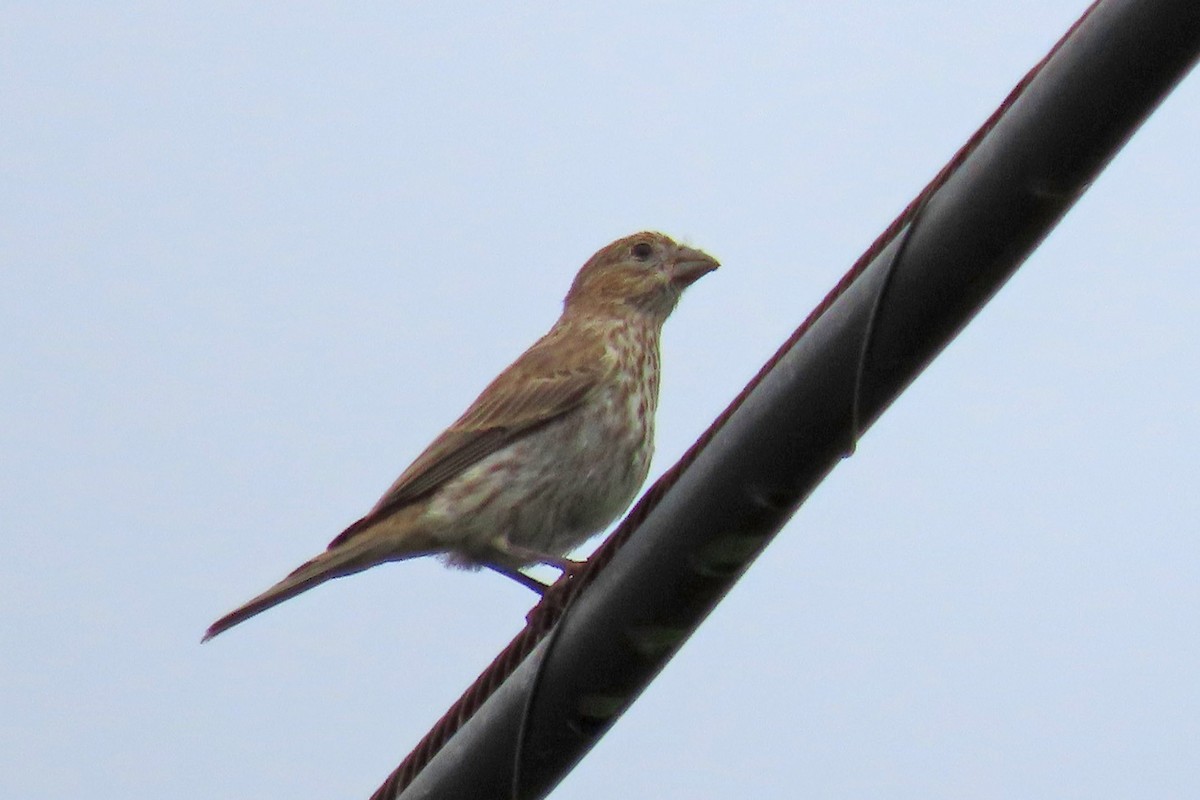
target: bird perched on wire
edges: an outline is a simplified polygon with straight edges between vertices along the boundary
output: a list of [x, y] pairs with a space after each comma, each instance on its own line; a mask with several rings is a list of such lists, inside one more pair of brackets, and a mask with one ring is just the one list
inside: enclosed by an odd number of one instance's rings
[[458, 420], [421, 453], [365, 516], [348, 527], [322, 552], [262, 594], [213, 623], [204, 640], [321, 583], [386, 562], [437, 554], [453, 566], [494, 569], [538, 590], [545, 587], [520, 569], [540, 562], [568, 571], [578, 565], [563, 556], [611, 523], [632, 501], [650, 469], [659, 380], [660, 330], [686, 287], [720, 265], [711, 257], [659, 233], [645, 232], [618, 240], [600, 250], [581, 268], [566, 296], [562, 314], [550, 330], [493, 381]]

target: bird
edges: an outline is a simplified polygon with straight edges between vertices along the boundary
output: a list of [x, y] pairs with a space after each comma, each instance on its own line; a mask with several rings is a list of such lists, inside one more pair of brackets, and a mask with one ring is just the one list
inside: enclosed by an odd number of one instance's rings
[[714, 257], [649, 230], [617, 240], [596, 252], [577, 273], [563, 302], [563, 311], [550, 330], [497, 376], [459, 418], [444, 431], [406, 469], [364, 517], [351, 524], [320, 553], [261, 594], [217, 620], [207, 629], [202, 642], [319, 584], [384, 563], [431, 555], [440, 556], [452, 567], [492, 569], [540, 592], [547, 586], [521, 569], [543, 563], [570, 574], [582, 564], [564, 556], [604, 529], [629, 506], [650, 471], [660, 375], [660, 330], [687, 287], [720, 265]]

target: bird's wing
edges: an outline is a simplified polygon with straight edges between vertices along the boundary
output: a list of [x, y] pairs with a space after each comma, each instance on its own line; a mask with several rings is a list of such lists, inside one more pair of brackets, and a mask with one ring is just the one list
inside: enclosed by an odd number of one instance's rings
[[339, 545], [379, 520], [434, 490], [475, 463], [515, 440], [580, 405], [605, 376], [608, 366], [603, 344], [596, 340], [580, 342], [578, 332], [569, 338], [557, 329], [537, 342], [491, 383], [461, 417], [428, 446], [393, 484], [369, 513], [333, 540], [329, 547]]

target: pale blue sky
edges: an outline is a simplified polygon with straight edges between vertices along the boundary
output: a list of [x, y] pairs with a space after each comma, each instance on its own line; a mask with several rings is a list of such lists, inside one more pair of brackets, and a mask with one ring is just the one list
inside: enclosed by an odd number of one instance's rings
[[[427, 4], [6, 4], [0, 34], [0, 651], [0, 797], [366, 798], [521, 625], [533, 596], [495, 574], [451, 572], [432, 561], [387, 566], [317, 589], [201, 647], [204, 626], [318, 551], [360, 513], [495, 374], [551, 323], [575, 269], [599, 246], [638, 229], [658, 228], [712, 252], [725, 266], [693, 287], [666, 328], [656, 476], [675, 460], [868, 245], [1084, 9], [1085, 1], [771, 3]], [[554, 798], [635, 797], [893, 798], [1186, 797], [1200, 796], [1200, 491], [1196, 315], [1200, 245], [1200, 80], [1182, 84], [1010, 284], [864, 438], [646, 694], [559, 789]]]

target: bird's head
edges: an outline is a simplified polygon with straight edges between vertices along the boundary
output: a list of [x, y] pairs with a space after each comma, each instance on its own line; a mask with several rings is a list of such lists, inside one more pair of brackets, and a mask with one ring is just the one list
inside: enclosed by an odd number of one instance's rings
[[671, 313], [685, 288], [720, 265], [716, 260], [699, 250], [675, 242], [670, 238], [658, 232], [642, 232], [616, 241], [597, 252], [579, 271], [564, 302], [567, 311], [647, 314], [661, 322]]

